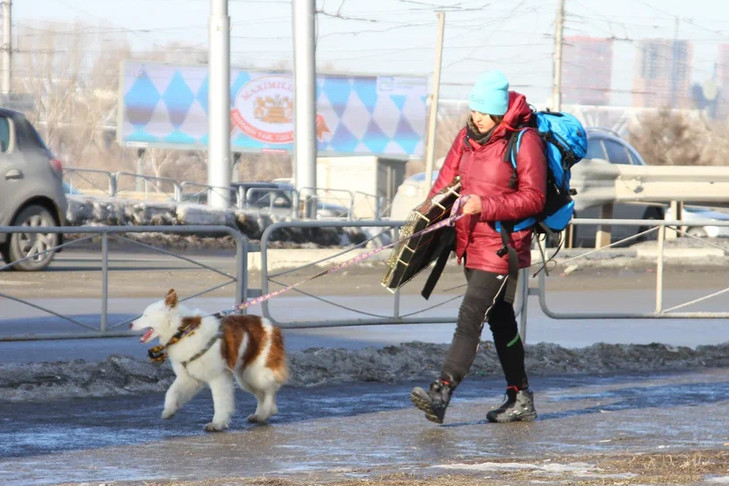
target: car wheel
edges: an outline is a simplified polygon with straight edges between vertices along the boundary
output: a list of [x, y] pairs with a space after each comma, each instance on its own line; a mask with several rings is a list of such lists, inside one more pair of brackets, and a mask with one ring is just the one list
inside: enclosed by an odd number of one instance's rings
[[[52, 250], [59, 243], [59, 235], [55, 233], [34, 233], [19, 232], [11, 234], [8, 243], [7, 257], [12, 262], [31, 257], [15, 264], [10, 268], [21, 271], [37, 271], [45, 269], [52, 261], [54, 254]], [[33, 227], [56, 226], [57, 222], [49, 211], [42, 206], [32, 205], [22, 210], [14, 221], [14, 226]]]
[[[661, 210], [657, 208], [647, 208], [642, 219], [654, 221], [659, 220], [663, 220], [663, 214]], [[642, 236], [637, 241], [653, 241], [657, 240], [659, 231], [655, 230]], [[638, 232], [648, 231], [647, 230], [653, 227], [653, 224], [648, 226], [640, 226]]]

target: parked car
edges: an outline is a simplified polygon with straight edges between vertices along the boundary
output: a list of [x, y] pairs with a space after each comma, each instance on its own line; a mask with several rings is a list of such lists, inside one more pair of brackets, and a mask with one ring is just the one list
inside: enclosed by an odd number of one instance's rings
[[[705, 224], [706, 221], [718, 221], [725, 222], [729, 221], [729, 208], [716, 208], [701, 206], [687, 205], [683, 207], [681, 215], [681, 221], [685, 222], [684, 231], [689, 235], [701, 238], [706, 238], [729, 237], [729, 226]], [[664, 219], [671, 219], [670, 214], [666, 214]]]
[[[390, 219], [395, 220], [406, 220], [412, 209], [425, 200], [428, 194], [430, 188], [425, 184], [426, 176], [426, 172], [420, 172], [407, 177], [398, 188], [393, 198], [390, 213]], [[439, 172], [437, 169], [432, 172], [432, 178], [431, 183], [434, 183], [438, 176]]]
[[[294, 185], [280, 182], [237, 182], [230, 185], [236, 189], [239, 207], [255, 209], [285, 216], [289, 216], [298, 211], [299, 196]], [[349, 209], [341, 205], [321, 200], [317, 198], [316, 203], [316, 219], [342, 219], [349, 217]]]
[[[62, 181], [62, 164], [51, 153], [36, 130], [22, 113], [0, 108], [0, 203], [0, 226], [40, 227], [65, 225], [67, 202]], [[57, 233], [31, 233], [19, 231], [12, 233], [0, 233], [0, 254], [6, 263], [17, 262], [11, 268], [23, 271], [37, 271], [46, 268], [52, 261], [54, 254], [53, 248], [60, 244], [63, 236]], [[31, 258], [21, 261], [17, 261], [27, 257]]]

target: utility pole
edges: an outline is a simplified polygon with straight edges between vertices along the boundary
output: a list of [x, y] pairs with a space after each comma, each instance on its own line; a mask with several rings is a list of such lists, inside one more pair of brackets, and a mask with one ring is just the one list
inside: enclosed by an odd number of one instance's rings
[[561, 111], [561, 94], [562, 72], [562, 48], [563, 40], [564, 20], [565, 0], [558, 0], [558, 7], [555, 24], [555, 36], [553, 60], [553, 77], [552, 96], [551, 111]]
[[438, 12], [438, 32], [436, 50], [435, 66], [433, 80], [433, 93], [431, 99], [428, 126], [428, 134], [426, 152], [426, 170], [425, 174], [426, 178], [426, 188], [429, 190], [432, 185], [432, 175], [434, 162], [435, 135], [437, 123], [437, 115], [439, 100], [439, 94], [443, 43], [445, 19], [445, 12]]
[[230, 193], [229, 189], [231, 173], [230, 128], [230, 19], [228, 13], [228, 0], [211, 0], [209, 24], [209, 59], [208, 72], [209, 80], [208, 103], [209, 108], [208, 117], [208, 185], [213, 186], [209, 193], [208, 202], [211, 207], [220, 208], [228, 208], [230, 203]]
[[294, 108], [295, 112], [294, 141], [295, 184], [296, 189], [302, 197], [304, 205], [305, 216], [310, 217], [315, 216], [314, 198], [309, 194], [302, 194], [300, 189], [305, 188], [312, 190], [316, 187], [316, 160], [317, 156], [316, 117], [315, 49], [315, 0], [292, 0], [292, 7], [294, 46], [294, 71], [295, 93]]
[[11, 39], [11, 14], [12, 0], [2, 0], [3, 31], [2, 44], [2, 74], [0, 82], [0, 88], [1, 94], [7, 98], [11, 91], [11, 54], [12, 50]]

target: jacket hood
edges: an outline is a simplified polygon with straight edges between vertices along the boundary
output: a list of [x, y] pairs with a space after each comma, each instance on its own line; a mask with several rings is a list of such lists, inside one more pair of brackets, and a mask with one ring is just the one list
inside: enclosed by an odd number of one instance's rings
[[509, 95], [509, 106], [507, 112], [505, 113], [503, 121], [494, 133], [494, 137], [502, 137], [510, 135], [511, 132], [515, 131], [519, 128], [527, 125], [530, 120], [532, 111], [526, 100], [525, 95], [510, 90]]

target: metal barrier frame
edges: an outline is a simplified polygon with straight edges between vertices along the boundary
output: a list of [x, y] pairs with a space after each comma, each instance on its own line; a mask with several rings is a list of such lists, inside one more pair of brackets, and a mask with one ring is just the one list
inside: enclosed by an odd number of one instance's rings
[[[644, 227], [650, 226], [649, 229], [623, 240], [611, 244], [605, 247], [589, 250], [575, 258], [579, 258], [598, 251], [639, 237], [652, 232], [657, 232], [656, 271], [656, 292], [655, 311], [651, 313], [603, 313], [576, 313], [556, 312], [549, 308], [546, 297], [546, 279], [545, 272], [541, 272], [539, 279], [539, 286], [535, 289], [528, 289], [529, 295], [538, 294], [541, 310], [549, 317], [556, 319], [650, 319], [693, 318], [724, 319], [729, 318], [729, 312], [676, 312], [674, 310], [729, 292], [729, 287], [718, 292], [714, 292], [698, 299], [683, 303], [668, 309], [663, 309], [663, 282], [664, 274], [666, 229], [672, 230], [687, 237], [694, 238], [684, 233], [681, 227], [686, 225], [686, 221], [674, 220], [653, 220], [649, 223], [645, 220], [615, 219], [608, 220], [600, 219], [576, 218], [571, 223], [577, 225], [622, 225]], [[729, 226], [729, 221], [706, 221], [707, 225]], [[691, 225], [698, 226], [703, 225], [701, 221], [694, 221]]]
[[[143, 184], [143, 191], [146, 197], [149, 192], [148, 187], [151, 184], [153, 188], [159, 189], [155, 192], [169, 196], [173, 200], [179, 203], [182, 199], [182, 189], [179, 183], [174, 179], [163, 177], [140, 175], [132, 172], [122, 171], [118, 171], [114, 173], [115, 187], [115, 192], [109, 195], [113, 196], [117, 196], [119, 192], [124, 192], [128, 189], [120, 189], [119, 184], [119, 179], [123, 177], [128, 177], [135, 180], [135, 186], [139, 184], [140, 180]], [[159, 183], [170, 184], [173, 190], [172, 195], [167, 191], [160, 190]]]
[[[68, 241], [53, 248], [53, 250], [69, 247], [90, 239], [95, 235], [101, 235], [101, 257], [102, 274], [101, 279], [102, 293], [101, 311], [98, 331], [79, 333], [47, 334], [43, 333], [0, 337], [0, 342], [8, 341], [52, 339], [71, 339], [97, 337], [119, 337], [135, 335], [130, 331], [112, 331], [111, 329], [130, 322], [138, 317], [109, 326], [108, 321], [109, 237], [126, 233], [162, 233], [185, 234], [201, 232], [210, 233], [225, 233], [232, 237], [236, 246], [235, 267], [238, 273], [233, 276], [176, 253], [136, 241], [125, 239], [131, 243], [151, 249], [163, 254], [170, 255], [211, 271], [230, 278], [230, 282], [224, 283], [189, 296], [185, 300], [191, 299], [235, 282], [236, 286], [235, 296], [236, 304], [248, 299], [248, 265], [247, 254], [250, 246], [247, 237], [235, 228], [220, 225], [214, 226], [192, 225], [183, 227], [163, 226], [115, 226], [93, 227], [88, 226], [70, 227], [22, 227], [22, 233], [61, 233], [88, 234], [89, 236], [76, 240]], [[77, 325], [88, 328], [86, 325], [76, 320], [30, 302], [0, 292], [0, 296], [29, 306]], [[8, 226], [0, 226], [0, 233], [12, 233], [20, 231], [18, 227]], [[0, 271], [9, 268], [12, 264], [0, 265]]]
[[[453, 314], [441, 317], [419, 318], [412, 318], [400, 315], [400, 293], [398, 289], [393, 294], [393, 310], [392, 315], [384, 318], [339, 320], [333, 321], [290, 321], [282, 322], [275, 319], [271, 314], [267, 301], [262, 302], [262, 314], [273, 323], [282, 328], [315, 328], [370, 325], [435, 323], [453, 323], [455, 318]], [[271, 275], [268, 270], [268, 247], [273, 233], [282, 228], [333, 228], [356, 227], [360, 228], [369, 227], [379, 228], [386, 227], [397, 229], [403, 225], [405, 221], [375, 220], [367, 221], [296, 221], [275, 223], [266, 228], [261, 237], [261, 292], [264, 296], [269, 293], [269, 281], [278, 275]], [[454, 300], [450, 299], [419, 311], [426, 311]], [[305, 268], [322, 262], [310, 262]], [[355, 248], [344, 249], [345, 253]]]

